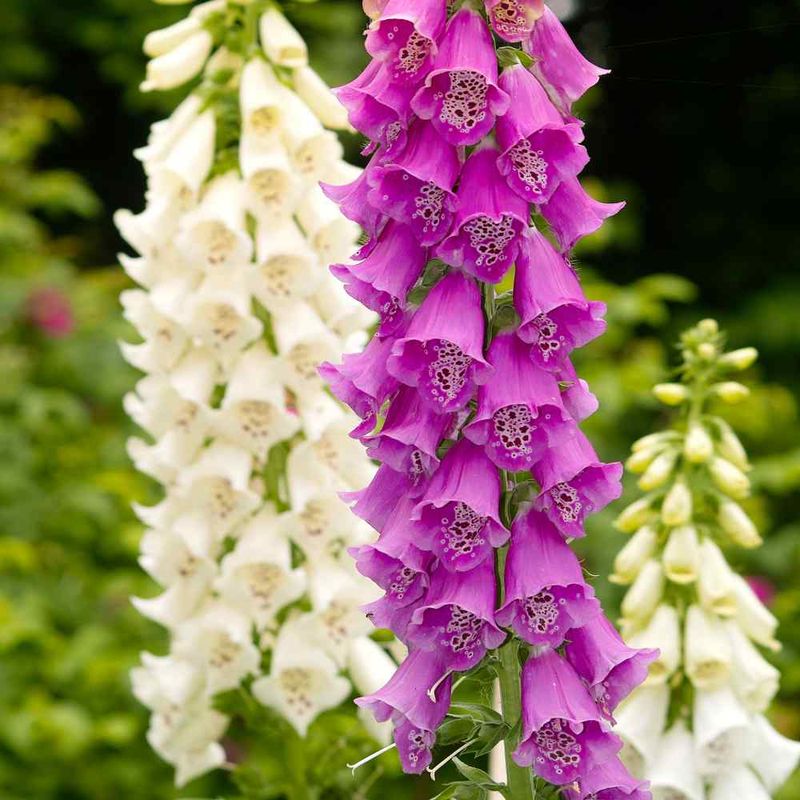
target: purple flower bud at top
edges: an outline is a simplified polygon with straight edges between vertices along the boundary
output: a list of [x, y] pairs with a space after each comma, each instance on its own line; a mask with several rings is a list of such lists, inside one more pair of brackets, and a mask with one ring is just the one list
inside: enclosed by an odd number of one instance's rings
[[374, 246], [370, 247], [364, 259], [356, 264], [339, 264], [331, 266], [331, 272], [345, 284], [346, 291], [357, 300], [380, 315], [381, 319], [379, 331], [381, 336], [393, 335], [402, 321], [408, 292], [418, 280], [427, 262], [427, 253], [417, 240], [410, 228], [391, 220], [381, 233]]
[[596, 766], [617, 753], [623, 744], [616, 736], [607, 732], [607, 725], [574, 669], [552, 649], [536, 657], [529, 657], [522, 670], [522, 737], [519, 745], [513, 754], [514, 761], [520, 766], [533, 768], [536, 774], [551, 783], [558, 785], [571, 784], [586, 775]]
[[591, 693], [604, 715], [610, 719], [619, 702], [647, 678], [649, 664], [658, 657], [658, 650], [638, 650], [628, 647], [612, 625], [604, 616], [600, 616], [581, 628], [572, 631], [564, 654], [588, 687]]
[[379, 432], [365, 441], [369, 456], [398, 470], [406, 472], [412, 481], [417, 482], [425, 476], [431, 475], [439, 464], [437, 448], [454, 421], [451, 415], [437, 413], [422, 401], [417, 391], [410, 387], [402, 387], [392, 401], [383, 424]]
[[521, 339], [531, 344], [531, 357], [536, 364], [545, 369], [556, 370], [561, 368], [569, 354], [576, 348], [583, 346], [604, 332], [607, 326], [602, 317], [606, 310], [605, 304], [587, 300], [573, 271], [566, 259], [554, 249], [540, 232], [532, 229], [517, 261], [513, 296], [514, 304], [521, 321], [518, 333]]
[[599, 406], [597, 398], [590, 390], [586, 381], [579, 378], [571, 361], [567, 358], [555, 374], [555, 378], [561, 383], [561, 398], [568, 412], [576, 422], [581, 422], [596, 412]]
[[427, 535], [421, 538], [418, 546], [429, 548], [436, 554], [447, 569], [454, 571], [470, 570], [489, 557], [493, 550], [506, 542], [509, 534], [499, 519], [500, 480], [496, 469], [481, 448], [462, 438], [447, 452], [412, 514], [413, 518], [420, 519]]
[[564, 111], [569, 112], [573, 102], [577, 101], [586, 91], [598, 82], [600, 76], [607, 74], [609, 70], [598, 67], [588, 61], [578, 50], [567, 32], [552, 10], [546, 8], [543, 15], [535, 24], [530, 38], [524, 45], [525, 51], [534, 57], [533, 73], [547, 87], [550, 94], [562, 107]]
[[616, 756], [605, 759], [594, 767], [581, 780], [577, 789], [570, 787], [565, 789], [563, 797], [567, 800], [651, 800], [652, 796], [648, 790], [649, 784], [645, 781], [639, 781], [632, 777], [620, 759]]
[[409, 129], [405, 146], [390, 164], [376, 166], [370, 173], [369, 179], [371, 188], [367, 196], [369, 203], [381, 212], [409, 226], [423, 245], [435, 244], [448, 232], [457, 201], [452, 191], [461, 169], [461, 163], [456, 149], [440, 138], [429, 124], [417, 120]]
[[450, 705], [451, 693], [451, 681], [449, 677], [439, 684], [436, 693], [436, 702], [432, 701], [427, 693], [441, 678], [446, 671], [437, 653], [418, 650], [413, 650], [385, 686], [371, 695], [355, 699], [357, 706], [369, 709], [379, 723], [391, 719], [395, 727], [395, 738], [404, 771], [419, 775], [431, 762], [431, 750], [435, 741], [435, 732], [443, 720]]
[[410, 644], [424, 649], [438, 651], [447, 669], [464, 672], [479, 663], [489, 649], [496, 649], [505, 639], [507, 635], [496, 626], [494, 619], [496, 583], [493, 561], [486, 560], [467, 573], [453, 573], [440, 564], [432, 573], [427, 594], [414, 613], [406, 635]]
[[563, 251], [569, 251], [579, 239], [598, 230], [607, 218], [616, 214], [625, 206], [625, 202], [613, 203], [603, 203], [590, 198], [576, 177], [562, 181], [548, 202], [541, 206], [541, 213], [553, 230]]
[[424, 402], [440, 413], [449, 413], [465, 407], [474, 394], [476, 386], [485, 383], [493, 375], [493, 369], [483, 357], [484, 321], [480, 291], [474, 281], [458, 272], [444, 277], [430, 292], [413, 317], [405, 336], [395, 343], [387, 365], [388, 371], [408, 386], [416, 386]]
[[563, 179], [574, 177], [585, 167], [589, 160], [587, 150], [579, 143], [584, 138], [581, 126], [575, 122], [566, 124], [537, 79], [519, 63], [505, 69], [498, 83], [514, 100], [506, 114], [498, 119], [496, 130], [497, 141], [502, 152], [499, 161], [500, 172], [506, 177], [511, 188], [526, 201], [539, 204], [548, 200]]
[[497, 378], [479, 387], [477, 411], [473, 421], [464, 429], [464, 435], [476, 444], [484, 446], [487, 454], [500, 469], [517, 472], [530, 470], [534, 462], [540, 458], [548, 445], [555, 445], [566, 436], [571, 435], [574, 425], [562, 403], [557, 382], [552, 375], [537, 368], [529, 358], [530, 347], [519, 339], [513, 332], [504, 332], [497, 335], [489, 348], [487, 359], [494, 368]]
[[530, 644], [557, 647], [579, 627], [593, 620], [600, 614], [600, 606], [591, 587], [586, 584], [578, 558], [550, 522], [539, 512], [531, 510], [516, 520], [512, 528], [512, 538], [505, 565], [505, 591], [506, 601], [496, 614], [496, 621], [505, 627], [512, 627], [521, 638]]
[[342, 214], [362, 227], [369, 237], [375, 237], [385, 222], [385, 216], [367, 201], [368, 194], [370, 190], [370, 176], [383, 154], [379, 150], [372, 158], [367, 166], [355, 180], [348, 184], [337, 185], [321, 182], [320, 187], [325, 195], [333, 202], [337, 204]]
[[350, 505], [352, 512], [365, 521], [377, 531], [382, 531], [401, 498], [419, 496], [420, 487], [415, 487], [407, 475], [394, 470], [387, 465], [381, 465], [368, 486], [363, 489], [352, 492], [341, 492], [340, 497]]
[[447, 0], [389, 0], [382, 11], [380, 19], [370, 25], [366, 38], [366, 50], [375, 58], [388, 64], [394, 81], [413, 84], [419, 83], [429, 70], [437, 48], [437, 43], [444, 30], [447, 16]]
[[489, 147], [474, 152], [465, 163], [457, 191], [458, 205], [451, 232], [437, 248], [436, 253], [447, 264], [461, 269], [483, 281], [496, 283], [501, 280], [514, 261], [529, 225], [529, 207], [527, 202], [516, 195], [498, 171], [497, 163], [498, 151]]
[[485, 0], [485, 7], [495, 33], [501, 38], [509, 42], [519, 42], [528, 39], [536, 22], [544, 13], [544, 0]]
[[586, 517], [601, 510], [610, 502], [621, 495], [621, 485], [622, 465], [618, 462], [607, 464], [600, 462], [591, 444], [582, 432], [576, 429], [573, 438], [564, 441], [557, 449], [549, 450], [532, 471], [541, 488], [541, 492], [534, 504], [537, 509], [543, 511], [565, 537], [576, 538], [586, 535], [583, 526]]
[[496, 116], [504, 114], [509, 106], [509, 96], [497, 86], [498, 74], [496, 56], [491, 34], [482, 16], [476, 11], [463, 7], [450, 20], [425, 83], [412, 100], [412, 108], [423, 119], [429, 119], [440, 135], [453, 145], [474, 145], [491, 131]]
[[65, 337], [72, 333], [75, 327], [75, 319], [69, 298], [59, 290], [50, 286], [32, 291], [27, 300], [27, 315], [30, 323], [48, 337], [56, 339]]

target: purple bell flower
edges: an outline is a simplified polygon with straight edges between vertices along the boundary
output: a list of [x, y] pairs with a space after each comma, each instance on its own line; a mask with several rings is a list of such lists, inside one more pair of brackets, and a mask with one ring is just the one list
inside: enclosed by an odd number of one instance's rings
[[513, 294], [514, 304], [521, 321], [518, 333], [521, 339], [531, 344], [531, 358], [541, 368], [553, 371], [560, 369], [573, 349], [583, 346], [604, 332], [607, 326], [602, 317], [606, 310], [605, 304], [587, 300], [571, 267], [563, 255], [557, 253], [540, 232], [532, 230], [517, 262]]
[[366, 36], [366, 49], [374, 58], [387, 64], [394, 81], [401, 83], [418, 84], [430, 70], [433, 58], [437, 51], [437, 43], [444, 30], [447, 17], [447, 0], [389, 0], [384, 7], [379, 20], [371, 24]]
[[541, 213], [553, 230], [563, 251], [569, 251], [579, 239], [598, 230], [607, 218], [616, 214], [625, 206], [625, 202], [613, 203], [603, 203], [595, 200], [588, 195], [576, 177], [562, 181], [550, 199], [540, 207]]
[[529, 470], [549, 445], [554, 446], [574, 430], [573, 423], [562, 403], [558, 385], [553, 375], [537, 368], [529, 357], [530, 347], [519, 339], [513, 332], [504, 332], [497, 335], [490, 346], [487, 357], [500, 379], [490, 381], [479, 387], [477, 411], [473, 420], [464, 430], [464, 435], [476, 444], [484, 446], [488, 457], [501, 469], [516, 472]]
[[431, 750], [435, 742], [435, 732], [443, 720], [450, 705], [451, 689], [451, 679], [447, 678], [438, 685], [435, 702], [426, 694], [440, 679], [445, 670], [437, 653], [418, 650], [413, 650], [384, 687], [373, 694], [355, 699], [357, 706], [369, 709], [377, 721], [382, 722], [391, 719], [395, 727], [395, 738], [404, 771], [414, 774], [421, 774], [431, 762]]
[[533, 469], [533, 474], [542, 489], [533, 506], [544, 512], [565, 538], [577, 538], [586, 535], [583, 526], [586, 517], [601, 510], [612, 501], [621, 495], [621, 485], [622, 465], [618, 462], [607, 464], [600, 462], [591, 444], [582, 432], [576, 429], [574, 436], [563, 442], [556, 450], [549, 450]]
[[578, 50], [565, 29], [552, 10], [546, 7], [543, 16], [535, 23], [530, 38], [523, 45], [525, 51], [534, 58], [533, 72], [564, 111], [569, 112], [573, 103], [579, 99], [586, 91], [597, 83], [602, 75], [608, 74], [609, 70], [598, 67], [587, 60]]
[[404, 317], [403, 313], [407, 307], [407, 294], [419, 278], [427, 262], [427, 251], [420, 245], [409, 227], [391, 220], [383, 230], [378, 240], [368, 250], [363, 260], [355, 264], [339, 264], [331, 266], [331, 272], [345, 284], [346, 291], [354, 298], [380, 315], [381, 321], [379, 331], [380, 336], [391, 335], [396, 332]]
[[377, 531], [382, 531], [399, 501], [405, 497], [418, 497], [421, 489], [413, 484], [410, 478], [405, 474], [397, 471], [386, 465], [381, 465], [368, 486], [358, 491], [339, 493], [342, 500], [350, 505], [352, 512], [365, 521]]
[[480, 662], [488, 650], [498, 648], [507, 636], [494, 622], [496, 583], [494, 565], [491, 560], [486, 560], [467, 573], [453, 573], [440, 564], [431, 575], [429, 589], [422, 603], [416, 608], [406, 634], [410, 645], [440, 653], [446, 668], [455, 671], [467, 671]]
[[569, 639], [565, 652], [567, 658], [588, 687], [596, 702], [606, 717], [610, 719], [614, 710], [620, 702], [647, 677], [649, 664], [658, 657], [658, 651], [650, 649], [637, 650], [627, 646], [614, 627], [604, 616], [600, 615], [589, 624], [570, 632]]
[[532, 767], [536, 774], [551, 783], [559, 785], [571, 784], [585, 776], [596, 766], [617, 753], [623, 744], [617, 737], [607, 731], [607, 725], [574, 669], [552, 649], [530, 658], [524, 664], [522, 675], [522, 737], [519, 745], [512, 755], [518, 765]]
[[337, 204], [342, 214], [362, 227], [369, 237], [375, 237], [385, 223], [386, 219], [385, 215], [367, 201], [370, 190], [370, 177], [380, 160], [382, 154], [379, 150], [372, 158], [367, 166], [357, 178], [348, 184], [338, 185], [321, 182], [320, 187], [325, 195], [333, 202]]
[[452, 415], [439, 414], [422, 401], [417, 391], [410, 387], [402, 387], [392, 401], [380, 431], [372, 437], [365, 440], [369, 456], [398, 470], [406, 472], [413, 481], [417, 482], [421, 476], [430, 476], [439, 464], [437, 449], [453, 421]]
[[436, 253], [445, 263], [459, 268], [483, 281], [494, 283], [499, 282], [514, 262], [529, 225], [529, 203], [518, 196], [500, 174], [497, 165], [498, 151], [493, 148], [486, 148], [474, 152], [465, 163], [457, 191], [458, 205], [451, 232], [438, 246]]
[[500, 171], [507, 179], [509, 186], [526, 202], [540, 204], [549, 199], [562, 180], [576, 176], [590, 160], [587, 151], [580, 143], [583, 138], [582, 128], [577, 122], [566, 123], [537, 79], [523, 65], [518, 64], [504, 69], [498, 83], [514, 100], [506, 114], [498, 119], [496, 129], [497, 140], [502, 153], [498, 163]]
[[486, 11], [495, 32], [499, 37], [509, 42], [520, 42], [529, 38], [535, 24], [544, 12], [544, 0], [485, 0]]
[[476, 11], [463, 7], [450, 20], [425, 83], [412, 100], [412, 107], [419, 117], [430, 121], [440, 135], [454, 146], [474, 145], [490, 132], [494, 125], [495, 117], [505, 113], [509, 105], [509, 96], [497, 86], [498, 73], [496, 56], [491, 34], [482, 16]]
[[474, 281], [462, 274], [452, 273], [444, 277], [430, 292], [413, 317], [405, 336], [394, 344], [387, 366], [389, 372], [407, 385], [417, 387], [423, 401], [439, 413], [449, 413], [465, 407], [474, 394], [476, 386], [485, 383], [495, 371], [483, 356], [484, 319], [482, 311], [480, 291]]
[[564, 790], [564, 800], [651, 800], [652, 796], [649, 790], [649, 784], [645, 781], [639, 781], [633, 778], [619, 758], [615, 756], [603, 761], [592, 768], [590, 772], [581, 779], [578, 788], [569, 787]]
[[440, 138], [429, 124], [417, 120], [409, 129], [405, 145], [391, 162], [375, 166], [369, 173], [370, 190], [366, 198], [378, 211], [409, 226], [423, 245], [435, 244], [448, 232], [457, 203], [456, 196], [452, 191], [461, 169], [461, 163], [457, 150]]
[[512, 528], [512, 538], [505, 565], [505, 587], [506, 601], [496, 614], [498, 624], [511, 628], [524, 640], [532, 645], [558, 647], [578, 628], [597, 617], [601, 610], [591, 587], [586, 584], [578, 558], [550, 522], [541, 513], [532, 510], [516, 520]]
[[421, 520], [426, 535], [421, 537], [419, 546], [431, 549], [448, 570], [461, 572], [472, 569], [490, 556], [495, 548], [505, 543], [510, 535], [499, 519], [500, 481], [497, 471], [482, 449], [462, 438], [448, 451], [412, 513], [412, 518]]

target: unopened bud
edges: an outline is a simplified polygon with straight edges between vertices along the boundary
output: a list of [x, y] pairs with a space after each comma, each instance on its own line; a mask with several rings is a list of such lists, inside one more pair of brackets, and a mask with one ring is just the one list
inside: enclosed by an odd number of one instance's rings
[[722, 355], [719, 360], [719, 365], [737, 370], [744, 370], [749, 368], [758, 359], [758, 351], [754, 348], [750, 347], [746, 347], [729, 352]]
[[611, 582], [624, 585], [630, 584], [636, 577], [644, 565], [651, 557], [655, 550], [658, 538], [656, 530], [650, 526], [645, 525], [636, 532], [618, 554], [614, 563], [614, 573], [608, 578]]
[[624, 533], [633, 533], [648, 521], [652, 515], [651, 504], [649, 498], [641, 498], [624, 509], [614, 522], [615, 527], [620, 531]]
[[713, 454], [713, 442], [705, 427], [701, 424], [697, 423], [693, 423], [689, 427], [684, 443], [684, 454], [687, 460], [692, 463], [702, 463], [707, 461]]
[[653, 558], [646, 562], [620, 604], [624, 619], [635, 621], [644, 621], [648, 619], [660, 602], [664, 589], [664, 575], [661, 563]]
[[697, 327], [700, 333], [707, 336], [716, 336], [719, 332], [719, 326], [717, 321], [712, 318], [705, 318], [698, 323]]
[[728, 617], [734, 616], [737, 611], [737, 603], [734, 588], [733, 573], [719, 547], [711, 539], [705, 538], [700, 546], [700, 556], [702, 567], [698, 576], [698, 593], [701, 605], [708, 610], [719, 616]]
[[662, 521], [669, 527], [675, 527], [689, 523], [692, 517], [693, 509], [692, 492], [683, 480], [677, 480], [664, 499], [661, 510]]
[[688, 398], [689, 394], [687, 387], [678, 383], [664, 383], [655, 385], [652, 392], [658, 400], [667, 405], [674, 406], [680, 405]]
[[720, 490], [737, 499], [742, 499], [748, 497], [750, 490], [750, 482], [747, 476], [736, 466], [723, 458], [716, 457], [710, 462], [709, 472], [714, 483]]
[[717, 347], [713, 344], [708, 342], [704, 342], [699, 345], [697, 349], [698, 354], [704, 361], [711, 361], [717, 357], [718, 353]]
[[641, 450], [655, 448], [660, 445], [662, 445], [669, 441], [677, 438], [678, 434], [673, 431], [662, 431], [655, 433], [649, 434], [641, 438], [634, 442], [631, 448], [633, 452], [637, 452]]
[[757, 547], [762, 543], [762, 539], [752, 521], [739, 504], [731, 500], [723, 500], [719, 506], [717, 520], [722, 529], [736, 544], [749, 549]]
[[687, 584], [695, 581], [697, 577], [699, 560], [698, 553], [699, 544], [696, 528], [691, 525], [683, 525], [672, 530], [663, 553], [662, 560], [666, 577], [674, 583]]
[[713, 391], [725, 402], [729, 404], [736, 404], [741, 402], [748, 398], [750, 394], [750, 390], [742, 384], [734, 381], [729, 381], [716, 384], [712, 387]]
[[678, 454], [675, 450], [671, 450], [663, 452], [654, 459], [638, 482], [638, 487], [644, 491], [649, 491], [657, 488], [665, 484], [672, 473], [677, 459]]
[[663, 446], [657, 446], [659, 445], [643, 449], [635, 450], [627, 460], [625, 465], [627, 470], [636, 474], [643, 473], [650, 465], [653, 461], [663, 450]]
[[720, 431], [720, 438], [717, 444], [717, 450], [719, 454], [745, 472], [751, 469], [747, 453], [737, 435], [729, 425], [721, 420], [717, 420], [718, 427]]

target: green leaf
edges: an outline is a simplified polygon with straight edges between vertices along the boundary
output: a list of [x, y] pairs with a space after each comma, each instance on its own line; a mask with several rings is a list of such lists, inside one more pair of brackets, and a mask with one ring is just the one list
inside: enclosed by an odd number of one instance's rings
[[505, 785], [497, 783], [488, 773], [481, 769], [467, 764], [459, 759], [455, 757], [453, 764], [459, 772], [473, 784], [487, 791], [494, 791], [499, 792], [505, 795], [507, 790]]
[[487, 791], [476, 785], [470, 782], [455, 782], [447, 785], [445, 789], [430, 800], [485, 800], [488, 796]]

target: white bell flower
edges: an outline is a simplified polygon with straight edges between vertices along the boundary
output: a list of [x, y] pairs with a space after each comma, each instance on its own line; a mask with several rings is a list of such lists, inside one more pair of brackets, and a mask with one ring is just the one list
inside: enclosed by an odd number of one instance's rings
[[649, 618], [659, 603], [663, 594], [665, 583], [664, 571], [661, 562], [651, 558], [644, 565], [622, 601], [621, 608], [622, 614], [625, 620], [641, 623]]
[[202, 107], [202, 101], [199, 96], [193, 93], [187, 96], [175, 109], [169, 118], [155, 122], [151, 127], [147, 145], [134, 150], [134, 156], [144, 164], [145, 171], [149, 172], [153, 165], [164, 158], [181, 135], [197, 117]]
[[626, 641], [632, 647], [640, 649], [645, 648], [654, 648], [660, 651], [658, 658], [650, 663], [648, 676], [645, 682], [647, 686], [665, 683], [674, 672], [679, 668], [681, 657], [681, 633], [679, 616], [675, 608], [662, 602], [656, 609], [646, 626], [639, 631], [628, 637]]
[[[388, 683], [398, 666], [384, 648], [368, 637], [358, 637], [349, 642], [347, 657], [347, 668], [351, 679], [357, 691], [362, 695], [372, 694]], [[371, 713], [362, 713], [367, 709], [359, 709], [359, 718], [369, 732], [380, 744], [387, 745], [391, 739], [392, 727], [390, 720], [378, 724]]]
[[322, 263], [330, 264], [346, 260], [355, 249], [360, 233], [360, 228], [341, 214], [335, 203], [325, 196], [319, 186], [313, 186], [304, 195], [297, 208], [297, 218], [307, 237]]
[[137, 252], [153, 261], [162, 260], [171, 248], [171, 239], [177, 229], [180, 215], [186, 211], [190, 204], [190, 198], [179, 191], [173, 191], [154, 196], [141, 213], [135, 214], [125, 208], [116, 211], [113, 218], [115, 224], [121, 235]]
[[347, 111], [322, 78], [310, 66], [303, 66], [294, 70], [292, 74], [294, 88], [298, 95], [307, 105], [322, 124], [331, 129], [343, 130], [350, 129]]
[[693, 725], [697, 768], [703, 776], [712, 776], [718, 774], [737, 764], [744, 763], [748, 751], [749, 735], [749, 718], [746, 710], [739, 701], [731, 688], [727, 686], [713, 691], [696, 691], [694, 696]]
[[378, 316], [341, 289], [341, 284], [330, 272], [325, 271], [318, 275], [316, 280], [317, 288], [311, 300], [312, 306], [316, 309], [322, 319], [334, 332], [343, 337], [355, 332], [367, 330], [378, 323]]
[[632, 583], [644, 565], [654, 554], [658, 540], [658, 533], [652, 526], [646, 525], [638, 530], [629, 540], [619, 552], [614, 562], [614, 572], [609, 578], [610, 582], [626, 585]]
[[130, 674], [133, 693], [137, 700], [150, 709], [156, 711], [165, 711], [171, 708], [184, 706], [200, 693], [204, 686], [204, 673], [194, 664], [171, 655], [159, 657], [147, 652], [142, 652], [140, 658], [141, 665], [132, 669]]
[[172, 368], [166, 376], [171, 385], [180, 396], [199, 405], [207, 406], [210, 402], [215, 385], [220, 382], [221, 376], [219, 367], [212, 353], [208, 349], [194, 348], [188, 351]]
[[259, 24], [261, 44], [268, 59], [278, 66], [295, 68], [306, 65], [308, 61], [308, 54], [305, 42], [297, 31], [276, 7], [269, 7], [260, 18]]
[[367, 485], [375, 475], [376, 467], [364, 452], [358, 441], [349, 436], [348, 432], [352, 426], [350, 417], [342, 413], [339, 418], [331, 422], [317, 439], [313, 440], [310, 444], [316, 460], [334, 475], [333, 483], [343, 488], [360, 489]]
[[735, 592], [734, 574], [719, 547], [710, 538], [705, 538], [700, 546], [700, 558], [701, 568], [699, 573], [697, 586], [700, 603], [707, 610], [723, 617], [731, 617], [737, 613], [737, 604]]
[[[195, 77], [202, 69], [208, 59], [213, 43], [212, 35], [197, 25], [183, 40], [150, 60], [147, 65], [146, 78], [140, 85], [141, 91], [146, 92], [157, 90], [166, 90], [178, 87]], [[183, 31], [178, 33], [174, 31], [168, 35], [163, 31], [158, 32], [163, 36], [155, 42], [159, 48], [165, 47], [170, 36], [176, 41]], [[184, 20], [184, 29], [195, 26], [191, 19]], [[151, 48], [155, 47], [151, 39]]]
[[739, 625], [749, 638], [761, 645], [776, 651], [780, 649], [780, 643], [776, 640], [775, 635], [778, 625], [778, 620], [759, 599], [747, 583], [745, 579], [738, 575], [734, 575], [734, 593], [737, 605], [736, 618]]
[[124, 316], [142, 335], [144, 342], [137, 344], [120, 342], [119, 346], [125, 360], [133, 366], [147, 373], [165, 372], [174, 366], [188, 345], [188, 337], [182, 328], [173, 321], [158, 313], [146, 293], [140, 290], [127, 290], [120, 295]]
[[300, 182], [290, 162], [289, 155], [280, 140], [272, 139], [265, 141], [245, 129], [242, 134], [239, 151], [241, 171], [246, 183], [248, 208], [257, 220], [265, 219], [271, 222], [284, 218], [294, 213], [301, 195], [301, 187]]
[[730, 640], [733, 661], [732, 680], [733, 687], [739, 697], [748, 709], [755, 712], [765, 711], [778, 691], [781, 673], [763, 657], [735, 621], [725, 622], [725, 628]]
[[350, 430], [360, 424], [358, 417], [348, 409], [345, 409], [324, 390], [317, 392], [307, 392], [296, 397], [296, 409], [299, 416], [307, 439], [314, 441], [320, 438], [328, 427], [335, 423], [340, 422], [343, 430]]
[[274, 140], [288, 124], [286, 97], [291, 92], [278, 79], [270, 66], [262, 58], [253, 58], [244, 65], [241, 76], [239, 94], [241, 117], [245, 134], [259, 141]]
[[279, 524], [272, 509], [266, 508], [247, 522], [233, 550], [222, 559], [221, 572], [215, 583], [216, 588], [224, 602], [248, 616], [259, 632], [273, 624], [278, 610], [302, 597], [306, 587], [306, 576], [303, 569], [292, 569], [291, 543], [281, 534]]
[[646, 776], [650, 783], [653, 800], [704, 800], [705, 796], [702, 780], [697, 770], [692, 736], [681, 721], [674, 724], [661, 738], [652, 763], [647, 770]]
[[622, 759], [634, 775], [640, 778], [644, 776], [646, 767], [655, 757], [667, 717], [670, 693], [669, 688], [663, 685], [642, 686], [637, 689], [623, 701], [615, 712], [616, 724], [615, 731], [623, 741]]
[[699, 543], [696, 528], [692, 525], [682, 525], [671, 531], [662, 555], [662, 561], [666, 577], [672, 582], [680, 584], [686, 584], [694, 582], [697, 578], [698, 570], [700, 566], [699, 553]]
[[148, 33], [144, 39], [143, 50], [146, 55], [152, 58], [162, 55], [172, 50], [194, 34], [202, 29], [201, 22], [197, 17], [189, 16], [169, 26]]
[[741, 766], [721, 773], [715, 779], [709, 791], [708, 800], [751, 800], [770, 800], [771, 795], [752, 771], [748, 767]]
[[273, 650], [270, 674], [256, 679], [252, 685], [252, 693], [258, 701], [282, 714], [301, 736], [305, 736], [311, 723], [320, 712], [339, 705], [350, 693], [350, 682], [339, 674], [335, 662], [319, 648], [310, 646], [308, 624], [303, 618], [293, 618], [286, 621], [279, 634]]
[[752, 733], [748, 761], [759, 776], [770, 794], [776, 792], [785, 782], [795, 770], [800, 760], [800, 743], [787, 738], [774, 729], [763, 715], [753, 715], [751, 719]]
[[684, 667], [687, 675], [697, 689], [709, 691], [722, 687], [731, 678], [732, 658], [729, 640], [721, 621], [714, 615], [707, 612], [697, 605], [691, 605], [688, 610], [686, 616], [684, 651]]

